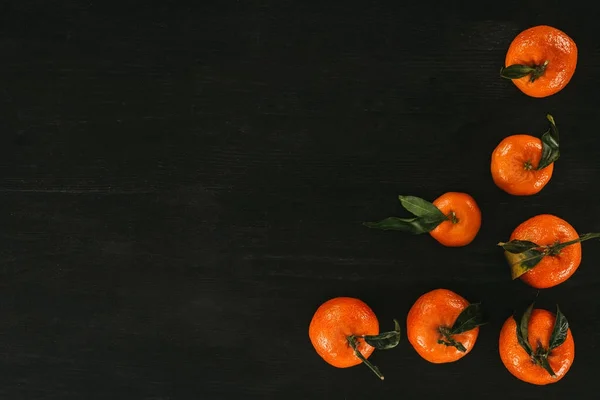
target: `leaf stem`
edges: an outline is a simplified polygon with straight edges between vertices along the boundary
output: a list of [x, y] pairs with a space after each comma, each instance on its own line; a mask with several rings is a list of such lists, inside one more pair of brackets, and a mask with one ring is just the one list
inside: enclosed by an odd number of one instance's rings
[[532, 83], [544, 74], [549, 62], [547, 59], [542, 65], [536, 66], [535, 65], [534, 70], [531, 75], [530, 80]]
[[552, 255], [557, 255], [564, 248], [573, 244], [596, 238], [600, 238], [600, 233], [587, 233], [582, 235], [578, 238], [573, 240], [562, 243], [554, 244], [556, 245], [549, 246], [549, 253]]
[[548, 356], [549, 350], [544, 348], [540, 342], [538, 342], [538, 346], [536, 352], [533, 357], [534, 362], [538, 365], [545, 369], [552, 377], [556, 377], [556, 375], [549, 363]]
[[464, 352], [466, 352], [466, 348], [459, 342], [452, 338], [452, 333], [450, 328], [442, 326], [438, 327], [438, 332], [443, 336], [443, 340], [442, 338], [438, 339], [437, 343], [439, 344], [443, 344], [443, 345], [456, 347], [459, 351]]
[[353, 335], [347, 337], [347, 341], [354, 351], [355, 355], [377, 376], [380, 380], [384, 380], [384, 377], [377, 367], [368, 361], [362, 354], [358, 349], [357, 342], [357, 336]]

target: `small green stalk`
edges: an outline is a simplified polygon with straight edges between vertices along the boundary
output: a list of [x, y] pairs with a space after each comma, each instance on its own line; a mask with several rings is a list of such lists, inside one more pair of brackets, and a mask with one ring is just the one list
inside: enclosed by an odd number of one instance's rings
[[467, 349], [459, 342], [452, 338], [452, 332], [450, 328], [446, 327], [439, 327], [438, 331], [442, 336], [442, 338], [438, 339], [437, 343], [439, 344], [443, 344], [443, 345], [456, 347], [459, 351], [464, 352], [466, 352]]
[[460, 221], [459, 220], [456, 215], [457, 214], [453, 211], [452, 211], [448, 214], [447, 219], [450, 221], [454, 224], [456, 224]]
[[358, 345], [357, 341], [358, 337], [354, 335], [352, 335], [347, 338], [349, 344], [353, 349], [355, 354], [370, 370], [374, 372], [377, 377], [381, 380], [384, 380], [384, 376], [377, 367], [367, 360], [358, 349]]
[[359, 340], [363, 340], [368, 344], [373, 347], [380, 350], [385, 350], [393, 348], [397, 346], [401, 337], [401, 329], [398, 321], [394, 319], [394, 330], [378, 334], [379, 335], [351, 335], [347, 337], [348, 344], [353, 349], [355, 354], [380, 380], [384, 380], [384, 376], [377, 367], [367, 360], [359, 350], [358, 348]]

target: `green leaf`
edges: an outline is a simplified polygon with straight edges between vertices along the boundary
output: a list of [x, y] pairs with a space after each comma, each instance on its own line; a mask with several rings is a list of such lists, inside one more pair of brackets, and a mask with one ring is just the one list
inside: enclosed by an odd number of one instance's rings
[[545, 246], [540, 246], [534, 242], [523, 240], [512, 240], [506, 243], [504, 241], [497, 244], [505, 249], [505, 257], [510, 265], [512, 279], [516, 279], [534, 267], [547, 255], [551, 253], [553, 247]]
[[428, 217], [431, 219], [447, 218], [437, 207], [430, 202], [418, 197], [412, 196], [398, 196], [401, 203], [403, 207], [414, 215], [418, 217]]
[[511, 253], [516, 254], [522, 253], [528, 250], [533, 249], [541, 247], [535, 243], [530, 241], [518, 240], [512, 240], [506, 243], [502, 242], [497, 245], [501, 246], [505, 250]]
[[395, 327], [393, 331], [386, 332], [376, 335], [367, 335], [363, 336], [365, 342], [379, 350], [385, 350], [390, 349], [396, 347], [399, 343], [401, 336], [401, 329], [398, 321], [394, 319], [394, 323]]
[[532, 303], [526, 310], [523, 314], [519, 320], [516, 316], [512, 318], [514, 318], [516, 322], [516, 332], [519, 345], [526, 351], [528, 355], [533, 356], [533, 351], [530, 345], [528, 335], [528, 326], [531, 315], [533, 309], [534, 303]]
[[553, 377], [556, 377], [555, 373], [551, 367], [548, 360], [547, 355], [544, 354], [536, 357], [537, 362]]
[[546, 116], [550, 123], [550, 127], [548, 131], [543, 134], [541, 138], [542, 144], [542, 155], [539, 163], [536, 170], [541, 170], [554, 162], [559, 159], [560, 155], [559, 146], [559, 136], [557, 127], [552, 116], [549, 114]]
[[378, 222], [366, 222], [362, 224], [368, 227], [374, 229], [389, 230], [394, 230], [406, 232], [414, 234], [420, 234], [429, 232], [437, 227], [438, 225], [446, 220], [445, 215], [443, 219], [434, 219], [434, 220], [424, 217], [417, 217], [408, 219], [393, 217], [389, 217]]
[[420, 234], [429, 232], [434, 229], [440, 224], [448, 220], [447, 216], [443, 214], [440, 210], [431, 203], [423, 199], [413, 196], [398, 196], [403, 207], [416, 217], [410, 218], [389, 217], [377, 222], [365, 222], [364, 225], [370, 228], [386, 230], [396, 230], [416, 234]]
[[501, 68], [500, 72], [500, 76], [507, 79], [518, 79], [530, 75], [530, 82], [534, 82], [536, 80], [544, 74], [549, 62], [546, 60], [543, 64], [539, 65], [530, 66], [519, 64], [515, 64], [505, 68]]
[[535, 71], [536, 68], [525, 65], [515, 64], [510, 66], [502, 68], [501, 67], [500, 76], [507, 79], [518, 79], [526, 76], [530, 74]]
[[567, 319], [557, 306], [556, 318], [553, 330], [550, 338], [549, 347], [550, 350], [557, 348], [565, 342], [569, 325]]
[[532, 249], [516, 254], [505, 251], [505, 257], [509, 264], [511, 271], [511, 276], [513, 280], [519, 277], [536, 266], [547, 254], [547, 250], [542, 251], [535, 249]]
[[546, 254], [542, 251], [541, 251], [533, 249], [520, 254], [527, 256], [521, 260], [521, 266], [527, 268], [528, 270], [531, 269], [537, 265]]
[[484, 324], [482, 308], [480, 303], [471, 303], [461, 312], [452, 326], [450, 334], [458, 334], [469, 331], [475, 328]]

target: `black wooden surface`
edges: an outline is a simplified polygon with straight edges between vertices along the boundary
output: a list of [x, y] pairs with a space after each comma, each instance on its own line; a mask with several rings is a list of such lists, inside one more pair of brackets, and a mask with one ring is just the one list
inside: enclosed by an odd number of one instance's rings
[[[50, 1], [0, 1], [0, 235], [0, 399], [207, 399], [240, 398], [356, 399], [377, 398], [436, 399], [450, 397], [495, 399], [590, 398], [597, 385], [600, 333], [600, 245], [585, 243], [582, 267], [566, 284], [539, 292], [538, 304], [551, 310], [558, 302], [571, 323], [577, 350], [574, 367], [556, 386], [536, 387], [518, 381], [505, 370], [498, 356], [497, 341], [502, 321], [534, 298], [537, 292], [518, 281], [512, 282], [496, 242], [507, 239], [515, 225], [536, 214], [553, 213], [567, 220], [580, 232], [600, 230], [598, 104], [600, 60], [595, 13], [572, 2], [547, 1], [463, 2], [362, 2], [314, 5], [289, 1], [148, 2]], [[336, 296], [357, 296], [374, 308], [383, 329], [391, 328], [394, 316], [404, 323], [407, 311], [420, 294], [444, 286], [486, 306], [490, 323], [482, 329], [473, 352], [455, 364], [435, 365], [422, 361], [404, 337], [398, 348], [371, 357], [388, 378], [381, 383], [363, 366], [337, 370], [320, 360], [306, 334], [311, 315], [322, 302]], [[511, 40], [521, 29], [545, 23], [566, 31], [579, 45], [579, 61], [575, 76], [565, 90], [544, 100], [527, 97], [497, 75]], [[402, 213], [396, 195], [413, 194], [430, 200], [447, 191], [467, 191], [478, 201], [484, 218], [480, 234], [468, 248], [446, 249], [429, 237], [368, 230], [360, 222]], [[541, 134], [547, 127], [545, 113], [553, 113], [562, 135], [562, 155], [550, 184], [538, 195], [525, 198], [511, 197], [494, 186], [489, 171], [490, 152], [503, 137], [516, 133]]]

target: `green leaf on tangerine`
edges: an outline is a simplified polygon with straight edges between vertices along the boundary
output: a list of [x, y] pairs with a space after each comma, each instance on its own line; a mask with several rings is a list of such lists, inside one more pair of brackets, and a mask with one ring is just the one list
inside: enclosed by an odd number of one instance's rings
[[446, 217], [434, 204], [423, 199], [418, 197], [412, 196], [398, 196], [401, 203], [403, 207], [414, 215], [418, 217], [427, 217], [431, 219], [446, 218]]
[[423, 217], [418, 217], [406, 219], [406, 218], [389, 217], [377, 222], [365, 222], [364, 225], [370, 228], [385, 230], [394, 230], [406, 232], [414, 234], [420, 234], [429, 232], [446, 220], [433, 220]]
[[549, 343], [549, 349], [551, 350], [557, 348], [565, 342], [569, 326], [567, 319], [557, 306], [557, 309], [555, 322]]
[[513, 280], [516, 279], [525, 273], [533, 268], [546, 256], [546, 252], [535, 249], [531, 249], [518, 254], [512, 253], [505, 251], [504, 255], [508, 262], [511, 270], [511, 276]]
[[502, 242], [501, 241], [498, 245], [502, 247], [505, 250], [511, 253], [518, 254], [526, 251], [532, 249], [541, 247], [535, 243], [530, 241], [520, 240], [512, 240], [506, 243]]
[[483, 319], [483, 315], [482, 308], [480, 303], [472, 303], [467, 306], [459, 315], [455, 321], [451, 329], [451, 335], [458, 334], [469, 331], [477, 327], [485, 324]]
[[393, 331], [386, 332], [375, 335], [367, 335], [363, 336], [365, 342], [379, 350], [385, 350], [390, 349], [396, 347], [399, 343], [401, 336], [401, 329], [398, 321], [394, 319], [394, 324], [395, 326]]
[[530, 74], [535, 71], [536, 68], [525, 65], [515, 64], [507, 67], [501, 68], [500, 72], [500, 76], [507, 79], [518, 79], [526, 76]]
[[443, 214], [440, 210], [431, 203], [423, 199], [413, 196], [399, 196], [399, 200], [405, 209], [412, 213], [416, 217], [410, 218], [389, 217], [377, 222], [365, 222], [364, 225], [370, 228], [386, 230], [396, 230], [416, 234], [420, 234], [429, 232], [434, 229], [440, 224], [448, 220], [447, 216]]
[[516, 324], [516, 333], [519, 345], [526, 351], [528, 355], [533, 356], [533, 351], [529, 342], [528, 328], [529, 322], [533, 308], [534, 304], [533, 302], [526, 310], [520, 318], [514, 317]]
[[541, 170], [559, 159], [560, 155], [559, 146], [559, 134], [553, 117], [548, 113], [547, 118], [550, 123], [550, 127], [548, 131], [543, 134], [541, 138], [542, 144], [542, 155], [539, 163], [536, 170]]

